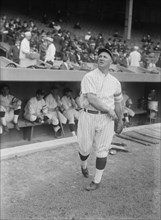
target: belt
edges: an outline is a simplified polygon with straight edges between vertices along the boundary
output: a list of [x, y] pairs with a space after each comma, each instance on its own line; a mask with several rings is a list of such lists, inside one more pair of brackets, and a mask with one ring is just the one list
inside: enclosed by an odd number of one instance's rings
[[90, 110], [87, 109], [83, 109], [84, 111], [89, 113], [92, 114], [107, 114], [107, 112], [100, 111]]

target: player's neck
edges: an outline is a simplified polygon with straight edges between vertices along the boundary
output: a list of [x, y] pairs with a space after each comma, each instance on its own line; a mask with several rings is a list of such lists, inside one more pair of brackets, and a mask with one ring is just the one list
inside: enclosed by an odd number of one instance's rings
[[105, 67], [101, 67], [103, 68], [99, 68], [101, 72], [105, 75], [107, 75], [109, 72], [109, 68]]

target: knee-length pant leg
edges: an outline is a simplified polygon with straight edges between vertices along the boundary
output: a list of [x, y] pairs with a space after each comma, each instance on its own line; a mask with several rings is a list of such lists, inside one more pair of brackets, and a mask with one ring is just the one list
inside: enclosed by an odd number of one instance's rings
[[24, 118], [32, 122], [34, 122], [37, 118], [37, 116], [30, 114], [26, 114], [25, 113]]
[[95, 135], [94, 140], [94, 145], [96, 156], [97, 157], [102, 158], [107, 157], [111, 144], [113, 138], [114, 132], [114, 121], [113, 121], [106, 115], [98, 115], [98, 117], [96, 119]]
[[92, 147], [95, 149], [96, 156], [102, 158], [106, 157], [108, 154], [114, 133], [114, 121], [111, 120], [108, 116], [104, 114], [100, 115], [96, 115], [84, 112], [81, 112], [78, 123], [78, 129], [77, 133], [79, 148], [80, 153], [85, 156], [89, 154]]
[[64, 116], [68, 119], [70, 125], [71, 124], [75, 124], [75, 119], [74, 121], [75, 117], [75, 110], [73, 109], [70, 109], [66, 110], [64, 113], [63, 111]]
[[79, 147], [79, 151], [83, 156], [87, 156], [90, 152], [93, 145], [94, 138], [95, 132], [95, 123], [94, 118], [92, 114], [89, 114], [83, 111], [80, 114], [78, 122], [77, 136], [78, 140]]

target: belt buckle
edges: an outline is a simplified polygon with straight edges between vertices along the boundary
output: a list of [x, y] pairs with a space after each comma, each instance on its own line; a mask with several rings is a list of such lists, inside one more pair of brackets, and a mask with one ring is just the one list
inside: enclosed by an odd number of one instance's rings
[[99, 116], [101, 113], [101, 111], [98, 111]]

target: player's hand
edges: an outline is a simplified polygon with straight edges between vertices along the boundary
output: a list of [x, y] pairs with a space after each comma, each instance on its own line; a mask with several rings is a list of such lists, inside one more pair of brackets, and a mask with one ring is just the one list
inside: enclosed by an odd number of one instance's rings
[[117, 120], [118, 119], [116, 114], [114, 110], [110, 109], [108, 110], [108, 114], [112, 119], [113, 120]]
[[123, 121], [121, 120], [115, 120], [114, 127], [114, 129], [115, 133], [120, 134], [122, 132], [124, 125], [123, 126]]

